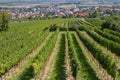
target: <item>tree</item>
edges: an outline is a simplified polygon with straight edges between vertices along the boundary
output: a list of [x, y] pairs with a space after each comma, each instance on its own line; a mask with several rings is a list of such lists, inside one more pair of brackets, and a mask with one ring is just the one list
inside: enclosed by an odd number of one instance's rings
[[99, 15], [99, 10], [96, 10], [91, 14], [90, 15], [91, 18], [95, 18], [99, 16], [100, 14]]
[[120, 31], [119, 21], [118, 23], [116, 20], [110, 18], [108, 19], [103, 23], [101, 27], [103, 27], [101, 29], [103, 30], [105, 28], [112, 29], [110, 30]]
[[8, 29], [8, 24], [10, 19], [10, 15], [6, 12], [4, 11], [0, 11], [0, 31], [7, 31]]

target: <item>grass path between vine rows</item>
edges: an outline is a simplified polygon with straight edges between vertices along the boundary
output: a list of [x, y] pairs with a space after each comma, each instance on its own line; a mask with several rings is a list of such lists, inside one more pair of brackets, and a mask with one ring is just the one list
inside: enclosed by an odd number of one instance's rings
[[[117, 63], [117, 67], [120, 68], [120, 57], [116, 55], [116, 54], [111, 52], [111, 51], [104, 47], [100, 45], [99, 45], [104, 53], [111, 55], [111, 56], [115, 61]], [[100, 35], [95, 32], [94, 33], [96, 34], [100, 36], [102, 35]], [[94, 39], [94, 41], [95, 41], [95, 40]], [[97, 42], [96, 41], [96, 43], [97, 43]]]
[[[80, 45], [83, 52], [86, 57], [89, 61], [90, 64], [95, 71], [97, 75], [97, 77], [101, 80], [113, 80], [111, 76], [107, 73], [108, 72], [104, 70], [99, 63], [93, 56], [91, 52], [87, 49], [83, 42], [79, 39], [76, 33], [74, 33], [79, 44]], [[84, 35], [84, 36], [88, 37], [85, 35]], [[82, 31], [81, 33], [83, 33]]]
[[[67, 33], [63, 31], [62, 33], [61, 31], [58, 37], [54, 48], [53, 51], [45, 64], [43, 71], [40, 73], [40, 76], [39, 80], [49, 80], [50, 77], [53, 69], [54, 69], [55, 60], [54, 60], [57, 55], [56, 52], [57, 54], [58, 50], [60, 44], [59, 44], [61, 36], [61, 34], [65, 34]], [[66, 55], [65, 61], [66, 65], [65, 63], [66, 71], [66, 76], [67, 74], [66, 79], [67, 80], [73, 80], [73, 77], [71, 75], [71, 71], [70, 60], [68, 52], [68, 45], [67, 34], [66, 36], [66, 50], [65, 57]], [[73, 32], [72, 31], [72, 33], [73, 33]]]
[[56, 60], [54, 60], [58, 52], [59, 44], [61, 37], [61, 33], [59, 33], [55, 44], [55, 47], [54, 47], [52, 52], [49, 57], [42, 70], [40, 74], [40, 76], [38, 80], [49, 80], [51, 72], [52, 72], [55, 61]]
[[32, 58], [38, 53], [44, 44], [50, 37], [52, 34], [51, 32], [50, 34], [45, 37], [46, 38], [42, 40], [44, 41], [36, 48], [30, 53], [22, 60], [15, 66], [12, 68], [6, 73], [5, 72], [5, 76], [4, 74], [0, 80], [7, 80], [11, 79], [14, 75], [19, 74], [19, 71], [20, 73], [22, 69], [26, 67], [24, 67], [28, 62], [29, 64], [29, 62], [31, 59]]
[[65, 60], [66, 73], [67, 77], [66, 75], [66, 80], [73, 80], [74, 78], [72, 75], [71, 65], [70, 62], [70, 58], [68, 48], [68, 43], [67, 34], [65, 32], [66, 36], [66, 47]]
[[[120, 68], [120, 57], [119, 57], [114, 53], [113, 53], [105, 47], [100, 45], [99, 43], [98, 43], [91, 37], [85, 32], [82, 33], [87, 36], [90, 40], [96, 44], [97, 44], [98, 48], [99, 46], [100, 48], [103, 52], [104, 53], [111, 56], [112, 58], [116, 63], [118, 68]], [[95, 31], [94, 33], [97, 35], [98, 35]]]

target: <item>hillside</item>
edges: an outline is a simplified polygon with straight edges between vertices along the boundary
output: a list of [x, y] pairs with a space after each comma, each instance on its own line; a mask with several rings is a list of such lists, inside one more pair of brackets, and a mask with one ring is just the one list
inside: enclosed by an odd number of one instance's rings
[[[103, 22], [98, 18], [94, 19], [92, 18], [88, 19], [78, 18], [66, 18], [64, 19], [60, 18], [56, 18], [54, 19], [39, 20], [21, 21], [23, 22], [16, 21], [12, 21], [10, 22], [8, 31], [4, 31], [0, 32], [0, 80], [77, 80], [120, 80], [120, 35], [119, 31], [111, 29], [112, 28], [104, 28], [103, 30], [101, 25]], [[100, 24], [97, 22], [98, 20]]]

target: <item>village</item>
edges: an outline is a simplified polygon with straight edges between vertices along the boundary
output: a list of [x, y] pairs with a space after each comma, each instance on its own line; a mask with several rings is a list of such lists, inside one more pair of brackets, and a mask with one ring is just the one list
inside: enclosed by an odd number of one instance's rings
[[24, 19], [39, 18], [45, 18], [43, 17], [47, 18], [58, 17], [63, 17], [61, 18], [66, 17], [87, 17], [91, 14], [96, 10], [98, 10], [100, 14], [100, 15], [105, 16], [110, 16], [112, 12], [113, 13], [114, 12], [115, 13], [120, 12], [120, 6], [112, 6], [110, 5], [106, 6], [98, 4], [93, 3], [95, 4], [93, 5], [80, 5], [76, 3], [68, 3], [70, 4], [66, 3], [68, 4], [64, 3], [65, 4], [61, 3], [63, 4], [54, 3], [52, 3], [50, 4], [39, 5], [39, 4], [33, 6], [29, 5], [28, 6], [26, 5], [18, 7], [19, 6], [15, 7], [0, 7], [1, 10], [5, 10], [10, 14], [12, 15], [12, 19], [15, 20], [15, 19], [19, 19], [26, 18]]

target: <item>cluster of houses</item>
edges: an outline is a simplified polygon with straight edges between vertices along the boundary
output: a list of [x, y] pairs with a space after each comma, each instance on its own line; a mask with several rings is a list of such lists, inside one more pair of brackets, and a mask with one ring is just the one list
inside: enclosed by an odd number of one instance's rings
[[12, 19], [18, 19], [27, 18], [31, 18], [40, 17], [38, 16], [43, 17], [44, 17], [44, 14], [39, 11], [35, 12], [20, 12], [9, 10], [7, 12], [12, 15]]
[[70, 16], [77, 17], [82, 16], [83, 17], [88, 16], [88, 11], [82, 11], [78, 8], [73, 8], [75, 9], [61, 9], [53, 10], [43, 9], [47, 11], [38, 10], [34, 11], [30, 10], [32, 11], [22, 11], [21, 13], [20, 9], [12, 10], [7, 10], [8, 13], [12, 15], [12, 19], [18, 19], [25, 18], [29, 18], [33, 17], [31, 18], [40, 17], [51, 17], [49, 16], [54, 17], [59, 17]]
[[102, 7], [104, 6], [100, 7], [92, 6], [93, 7], [87, 6], [75, 6], [77, 5], [66, 7], [62, 7], [58, 5], [53, 5], [55, 6], [41, 6], [27, 7], [29, 6], [18, 8], [8, 8], [6, 11], [10, 14], [12, 15], [12, 19], [15, 19], [28, 18], [44, 17], [65, 17], [65, 16], [69, 17], [73, 16], [71, 17], [85, 17], [89, 15], [89, 13], [93, 12], [94, 10], [98, 9], [102, 15], [106, 15], [106, 13], [104, 13], [105, 11], [120, 12], [120, 7]]

